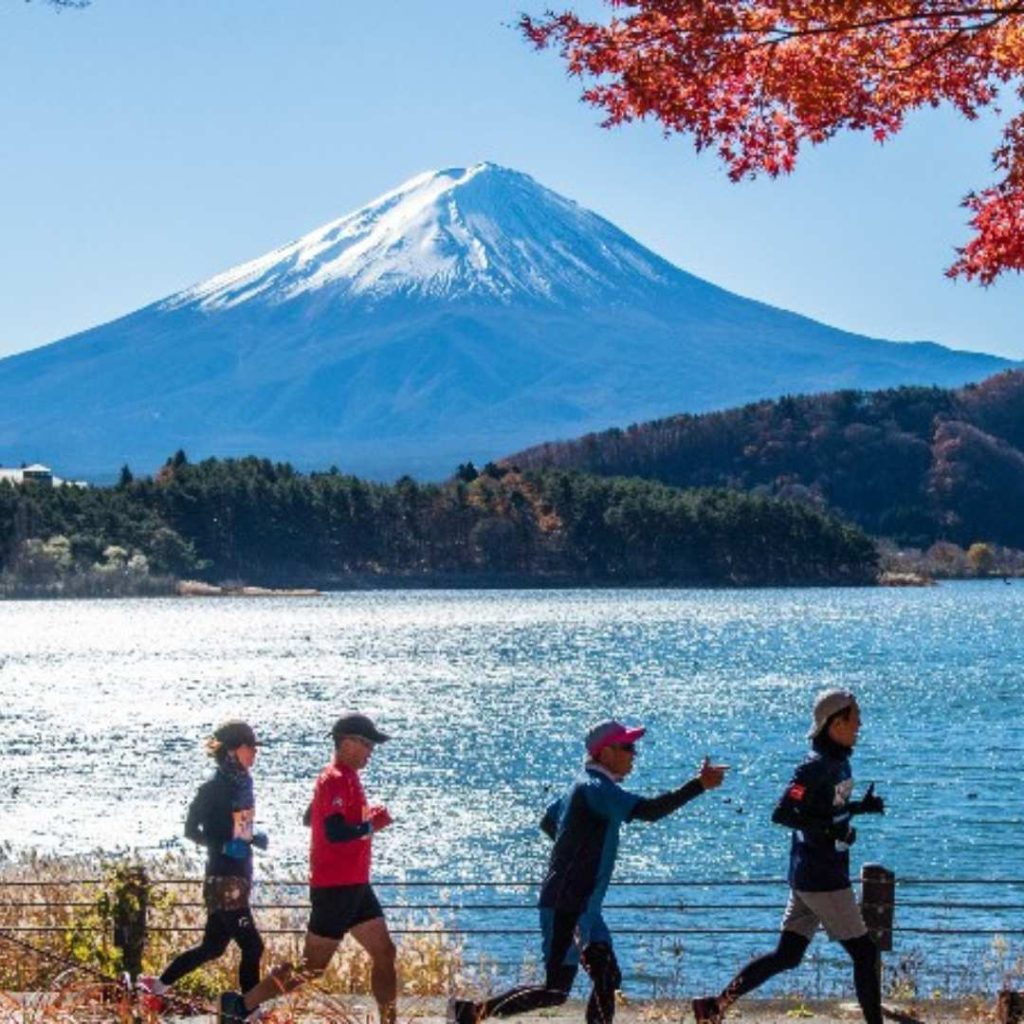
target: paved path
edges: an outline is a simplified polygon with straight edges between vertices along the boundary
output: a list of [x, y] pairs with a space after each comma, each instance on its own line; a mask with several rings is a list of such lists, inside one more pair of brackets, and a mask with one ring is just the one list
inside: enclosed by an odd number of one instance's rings
[[[783, 1000], [749, 1000], [734, 1007], [727, 1020], [736, 1024], [856, 1024], [863, 1020], [856, 1002], [787, 999]], [[915, 1004], [887, 1002], [887, 1007], [895, 1012], [888, 1018], [896, 1024], [910, 1024], [915, 1020], [927, 1024], [964, 1024], [971, 1021], [991, 1021], [995, 998], [987, 1000], [925, 1001]], [[309, 1024], [377, 1024], [371, 1000], [351, 997], [322, 997], [318, 1005], [307, 1005], [298, 1021]], [[681, 1001], [631, 1001], [619, 1006], [615, 1024], [694, 1024], [689, 1004]], [[409, 997], [399, 1004], [399, 1024], [444, 1024], [445, 999], [433, 997]], [[584, 1001], [571, 999], [565, 1006], [524, 1015], [515, 1019], [523, 1024], [584, 1024]], [[213, 1015], [186, 1019], [195, 1024], [211, 1024]], [[291, 1022], [291, 1013], [273, 1016]], [[185, 1024], [186, 1018], [172, 1018]]]
[[[818, 1000], [802, 1001], [797, 998], [771, 1000], [747, 999], [732, 1008], [725, 1024], [863, 1024], [859, 1008], [854, 1001]], [[307, 991], [293, 1005], [281, 1000], [267, 1018], [267, 1024], [377, 1024], [374, 1003], [365, 996], [336, 996]], [[914, 1004], [887, 1001], [889, 1024], [990, 1024], [994, 1020], [995, 996], [987, 999], [964, 999], [952, 1001], [924, 1001]], [[53, 993], [7, 993], [0, 998], [0, 1024], [79, 1024], [76, 1011]], [[638, 1001], [624, 1000], [617, 1009], [616, 1024], [694, 1024], [688, 1001]], [[399, 1003], [398, 1024], [445, 1024], [446, 1000], [442, 997], [405, 997]], [[585, 1002], [574, 999], [562, 1006], [516, 1017], [523, 1024], [585, 1024]], [[214, 1024], [214, 1012], [186, 1017], [168, 1013], [157, 1019], [145, 1014], [145, 1024], [159, 1024], [160, 1020], [181, 1024]], [[105, 1012], [94, 1005], [81, 1024], [105, 1019]]]

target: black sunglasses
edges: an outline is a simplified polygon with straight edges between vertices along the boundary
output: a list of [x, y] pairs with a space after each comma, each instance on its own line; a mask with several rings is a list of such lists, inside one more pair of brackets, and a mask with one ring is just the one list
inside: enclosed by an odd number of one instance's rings
[[631, 742], [621, 743], [612, 745], [617, 749], [631, 753], [636, 753], [637, 749], [635, 743]]

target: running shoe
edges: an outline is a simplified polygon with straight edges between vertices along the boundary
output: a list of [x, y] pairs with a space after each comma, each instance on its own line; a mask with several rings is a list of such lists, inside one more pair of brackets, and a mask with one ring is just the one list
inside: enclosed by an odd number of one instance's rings
[[248, 1018], [249, 1014], [245, 1006], [243, 996], [237, 992], [223, 992], [219, 1000], [217, 1024], [239, 1024]]
[[142, 1013], [152, 1016], [162, 1014], [166, 1008], [166, 1001], [164, 997], [154, 994], [148, 993], [144, 993], [139, 995], [139, 1007]]
[[452, 997], [447, 1001], [446, 1018], [446, 1024], [477, 1024], [478, 1018], [478, 1008], [475, 1002], [468, 1000], [463, 1000]]
[[[136, 990], [139, 1008], [144, 1014], [153, 1015], [158, 1015], [164, 1012], [166, 1005], [164, 994], [166, 987], [159, 984], [158, 980], [150, 976], [140, 976], [136, 983]], [[156, 980], [157, 986], [152, 985]]]
[[693, 999], [691, 1004], [696, 1024], [721, 1024], [723, 1016], [719, 998], [713, 997], [700, 997]]
[[167, 990], [168, 986], [161, 982], [159, 976], [153, 975], [139, 975], [136, 981], [136, 989], [142, 1009], [149, 1009], [155, 1012], [161, 1012], [164, 1004], [163, 996]]

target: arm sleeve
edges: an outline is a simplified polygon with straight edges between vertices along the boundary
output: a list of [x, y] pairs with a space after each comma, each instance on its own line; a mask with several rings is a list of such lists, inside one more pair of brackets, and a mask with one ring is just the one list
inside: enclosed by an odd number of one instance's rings
[[184, 829], [184, 836], [200, 846], [207, 846], [207, 838], [202, 827], [203, 790], [201, 787], [191, 802], [187, 812]]
[[342, 814], [335, 814], [324, 818], [324, 832], [329, 842], [334, 843], [347, 842], [363, 838], [372, 832], [372, 825], [368, 820], [354, 824], [347, 822]]
[[797, 771], [776, 805], [772, 815], [773, 823], [812, 834], [827, 835], [833, 824], [833, 786], [810, 766], [802, 765]]
[[704, 792], [704, 788], [699, 779], [692, 779], [679, 788], [652, 798], [639, 798], [630, 812], [628, 820], [638, 820], [653, 822], [660, 820], [683, 806]]
[[209, 849], [216, 849], [232, 839], [234, 834], [234, 825], [230, 801], [215, 784], [209, 782], [200, 787], [190, 807], [186, 818], [185, 835], [196, 843]]
[[540, 829], [553, 841], [556, 837], [560, 812], [561, 800], [559, 799], [548, 806], [540, 822]]

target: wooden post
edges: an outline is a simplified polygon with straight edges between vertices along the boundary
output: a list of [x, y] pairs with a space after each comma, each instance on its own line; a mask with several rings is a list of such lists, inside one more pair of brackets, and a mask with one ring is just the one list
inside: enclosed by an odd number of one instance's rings
[[996, 1013], [998, 1024], [1019, 1024], [1024, 1014], [1024, 995], [1019, 991], [1004, 989], [999, 992], [997, 1000]]
[[893, 945], [893, 927], [895, 903], [895, 874], [879, 864], [863, 864], [861, 871], [862, 892], [861, 901], [861, 911], [866, 925], [880, 952], [892, 951]]
[[147, 918], [150, 883], [145, 869], [139, 865], [117, 870], [114, 879], [115, 889], [113, 895], [113, 944], [122, 952], [122, 968], [130, 977], [133, 983], [142, 972], [142, 963], [146, 940]]

